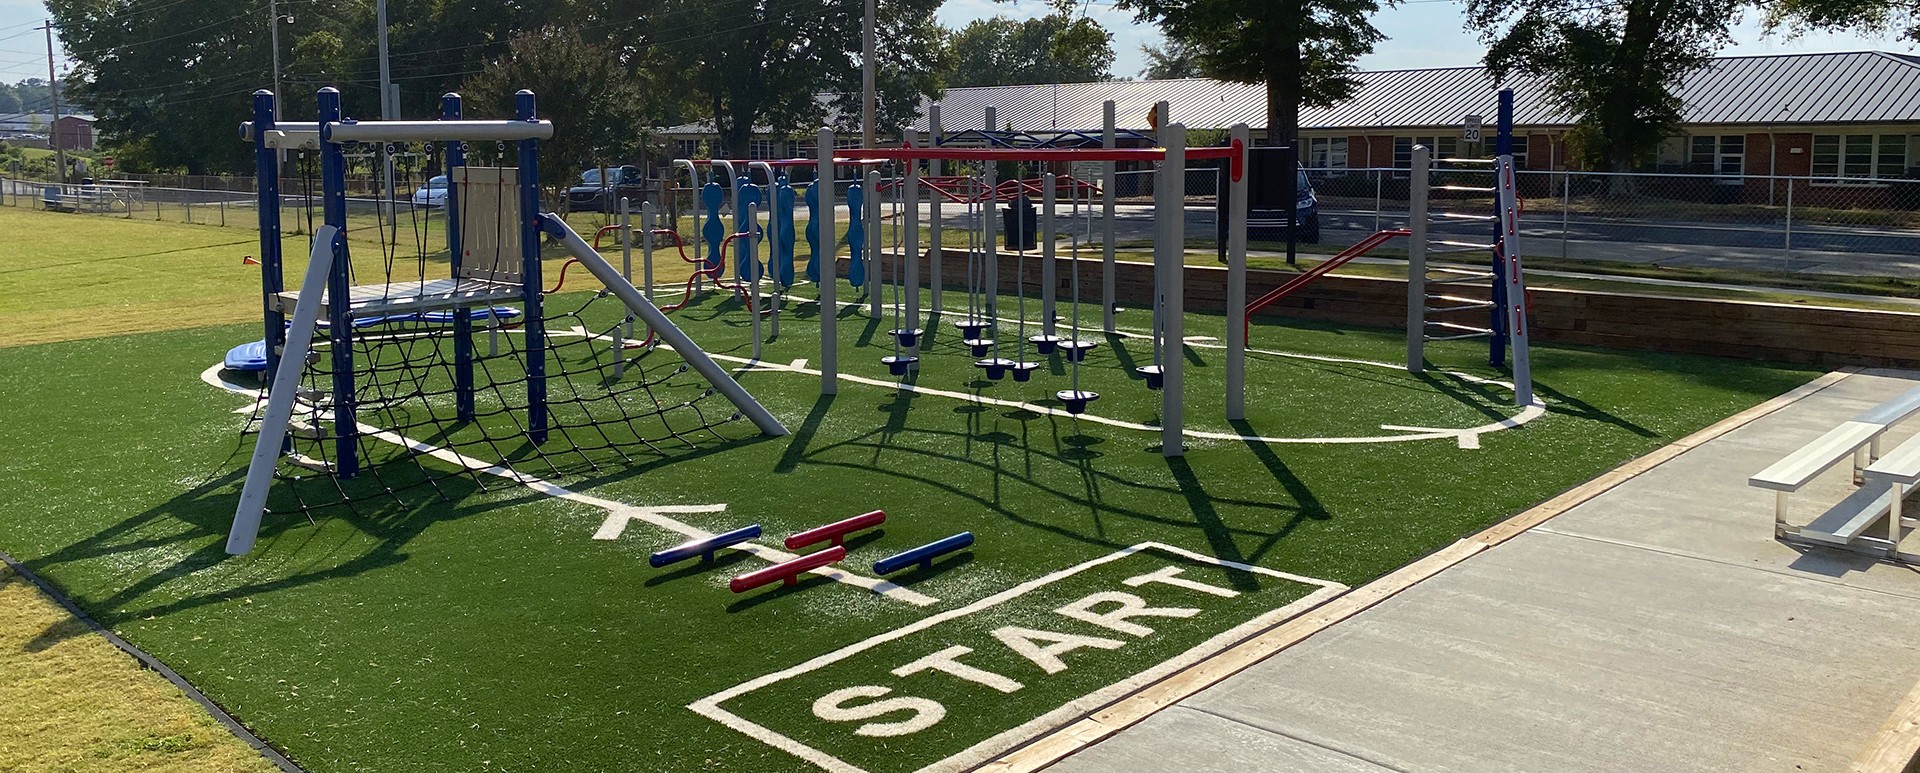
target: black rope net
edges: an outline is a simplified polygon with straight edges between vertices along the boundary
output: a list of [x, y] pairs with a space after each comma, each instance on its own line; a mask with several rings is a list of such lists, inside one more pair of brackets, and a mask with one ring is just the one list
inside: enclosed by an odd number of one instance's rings
[[[758, 434], [730, 403], [676, 353], [640, 328], [621, 301], [603, 290], [544, 296], [543, 339], [528, 342], [520, 303], [355, 317], [351, 326], [351, 395], [335, 394], [334, 342], [324, 319], [314, 333], [268, 507], [268, 514], [345, 508], [352, 511], [371, 501], [394, 502], [416, 491], [447, 499], [524, 483], [529, 476], [557, 482], [615, 471], [748, 438]], [[380, 259], [354, 258], [357, 281], [393, 284], [440, 275], [450, 269], [444, 247], [435, 252], [429, 245], [444, 240], [444, 213], [411, 202], [415, 184], [436, 173], [431, 154], [388, 145], [359, 157], [370, 174], [392, 161], [394, 182], [380, 200], [349, 203], [349, 232], [377, 230]], [[532, 363], [545, 364], [546, 441], [534, 443], [529, 411]], [[354, 464], [342, 464], [337, 446], [342, 432], [353, 433]], [[342, 399], [352, 400], [355, 420], [343, 428], [336, 411]], [[266, 401], [258, 401], [244, 431], [255, 434], [265, 413]], [[349, 251], [368, 252], [366, 240], [354, 239]]]

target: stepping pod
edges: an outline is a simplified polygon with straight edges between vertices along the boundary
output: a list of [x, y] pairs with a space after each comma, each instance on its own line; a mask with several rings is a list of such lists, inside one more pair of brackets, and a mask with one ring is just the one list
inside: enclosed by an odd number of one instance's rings
[[762, 533], [762, 528], [758, 523], [749, 526], [704, 538], [690, 540], [674, 547], [653, 553], [649, 557], [650, 567], [659, 568], [698, 556], [707, 562], [713, 561], [718, 550], [758, 538]]
[[1069, 361], [1077, 363], [1085, 361], [1086, 354], [1098, 346], [1097, 342], [1077, 340], [1061, 341], [1058, 345]]
[[1158, 390], [1163, 387], [1164, 379], [1164, 372], [1161, 366], [1154, 365], [1136, 367], [1135, 372], [1144, 378], [1149, 389]]
[[916, 565], [923, 569], [930, 569], [935, 558], [969, 547], [974, 543], [974, 537], [971, 532], [962, 532], [885, 558], [874, 563], [873, 572], [877, 575], [885, 575]]
[[886, 521], [886, 513], [882, 510], [875, 510], [856, 516], [796, 533], [786, 538], [784, 545], [789, 549], [796, 549], [817, 543], [830, 540], [833, 546], [842, 546], [846, 535], [852, 532], [878, 526]]
[[799, 574], [837, 562], [846, 557], [845, 547], [835, 546], [765, 568], [733, 577], [728, 584], [733, 593], [740, 593], [778, 581], [785, 585], [795, 585]]
[[1088, 404], [1099, 398], [1098, 393], [1087, 391], [1064, 390], [1056, 393], [1056, 398], [1063, 402], [1069, 414], [1074, 415], [1079, 415], [1084, 413]]

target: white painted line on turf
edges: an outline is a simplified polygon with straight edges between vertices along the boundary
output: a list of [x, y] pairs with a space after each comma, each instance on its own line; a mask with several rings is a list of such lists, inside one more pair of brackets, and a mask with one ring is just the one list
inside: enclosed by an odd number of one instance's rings
[[[711, 533], [669, 517], [665, 513], [715, 512], [714, 507], [724, 509], [725, 505], [667, 506], [641, 507], [573, 491], [541, 478], [460, 454], [450, 449], [435, 446], [360, 422], [358, 427], [361, 434], [395, 444], [462, 468], [506, 479], [548, 496], [581, 503], [607, 510], [609, 521], [619, 518], [623, 530], [627, 521], [638, 520], [691, 539], [710, 537]], [[867, 590], [885, 597], [922, 607], [937, 604], [939, 600], [887, 581], [828, 566], [814, 569], [809, 573]], [[786, 562], [799, 556], [755, 543], [748, 542], [729, 547], [772, 563]], [[217, 364], [202, 372], [202, 380], [217, 387], [258, 399], [259, 390], [238, 386], [219, 378], [221, 365]], [[594, 539], [610, 528], [604, 521]]]
[[709, 513], [724, 512], [727, 507], [724, 503], [710, 505], [671, 505], [634, 508], [632, 512], [610, 512], [592, 538], [596, 540], [611, 541], [619, 539], [632, 521], [637, 519], [653, 523], [647, 516], [669, 513]]
[[719, 704], [763, 687], [817, 670], [877, 646], [1005, 602], [1085, 570], [1152, 549], [1199, 562], [1316, 586], [1320, 589], [1289, 604], [1263, 614], [1211, 638], [1180, 655], [1123, 680], [1069, 702], [1042, 715], [978, 743], [953, 756], [921, 769], [920, 773], [944, 773], [971, 769], [1043, 730], [1054, 727], [1189, 666], [1257, 632], [1314, 608], [1349, 589], [1340, 583], [1224, 560], [1156, 542], [1143, 542], [1025, 582], [962, 607], [943, 612], [741, 684], [689, 704], [687, 708], [764, 743], [787, 752], [832, 773], [869, 773], [864, 769], [725, 710]]

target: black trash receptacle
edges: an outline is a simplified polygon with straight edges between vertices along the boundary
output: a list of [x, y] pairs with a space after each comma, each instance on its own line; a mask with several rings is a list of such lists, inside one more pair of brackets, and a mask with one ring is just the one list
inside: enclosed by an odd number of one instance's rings
[[1037, 209], [1030, 198], [1023, 195], [1018, 197], [1002, 211], [1006, 248], [1012, 250], [1032, 250], [1037, 248]]

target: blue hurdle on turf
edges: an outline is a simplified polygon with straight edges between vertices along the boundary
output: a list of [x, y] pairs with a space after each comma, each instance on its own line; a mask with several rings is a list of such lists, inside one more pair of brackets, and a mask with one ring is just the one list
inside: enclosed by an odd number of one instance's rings
[[707, 561], [712, 561], [716, 552], [721, 549], [757, 538], [762, 535], [762, 528], [758, 523], [749, 526], [704, 538], [695, 539], [650, 555], [649, 564], [653, 567], [657, 568], [698, 556]]
[[893, 555], [875, 562], [872, 569], [876, 575], [885, 575], [916, 564], [923, 568], [929, 568], [935, 558], [971, 546], [975, 540], [971, 532], [962, 532], [955, 535]]

